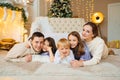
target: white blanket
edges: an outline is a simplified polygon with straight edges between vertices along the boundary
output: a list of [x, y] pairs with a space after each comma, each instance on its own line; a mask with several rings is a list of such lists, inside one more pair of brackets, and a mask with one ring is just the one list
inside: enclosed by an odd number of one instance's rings
[[70, 66], [71, 65], [59, 64], [48, 63], [32, 62], [29, 63], [25, 62], [21, 62], [17, 63], [13, 62], [7, 62], [3, 61], [4, 54], [2, 56], [0, 51], [0, 80], [7, 80], [5, 76], [9, 76], [10, 79], [8, 80], [35, 80], [39, 79], [44, 80], [66, 80], [64, 79], [73, 80], [120, 80], [120, 55], [116, 54], [117, 55], [109, 55], [107, 59], [102, 60], [100, 64], [95, 65], [91, 66], [77, 68], [75, 69]]

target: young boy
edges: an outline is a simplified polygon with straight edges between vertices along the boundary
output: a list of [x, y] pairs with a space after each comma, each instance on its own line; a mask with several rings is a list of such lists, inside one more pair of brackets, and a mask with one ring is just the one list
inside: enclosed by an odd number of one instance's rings
[[74, 56], [72, 51], [70, 49], [70, 45], [68, 40], [64, 38], [63, 38], [59, 40], [57, 44], [57, 50], [55, 54], [54, 63], [58, 64], [59, 63], [70, 64], [71, 61], [74, 60]]

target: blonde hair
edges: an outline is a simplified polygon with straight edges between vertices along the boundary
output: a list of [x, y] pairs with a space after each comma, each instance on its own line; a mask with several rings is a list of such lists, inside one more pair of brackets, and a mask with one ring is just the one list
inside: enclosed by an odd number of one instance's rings
[[70, 44], [68, 40], [66, 38], [62, 38], [58, 41], [57, 46], [57, 48], [60, 48], [62, 45], [62, 47], [66, 47], [70, 48]]

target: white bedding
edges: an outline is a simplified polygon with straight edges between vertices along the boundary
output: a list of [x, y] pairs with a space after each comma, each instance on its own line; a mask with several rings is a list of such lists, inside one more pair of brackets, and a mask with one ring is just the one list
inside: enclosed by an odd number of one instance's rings
[[116, 55], [109, 55], [108, 58], [101, 61], [100, 64], [95, 65], [91, 66], [82, 67], [74, 69], [70, 65], [60, 64], [47, 63], [33, 62], [28, 63], [24, 62], [14, 63], [16, 62], [5, 62], [3, 59], [3, 57], [6, 55], [1, 55], [2, 52], [0, 52], [0, 75], [0, 80], [4, 80], [5, 78], [5, 76], [9, 76], [10, 80], [39, 80], [37, 79], [46, 80], [63, 80], [67, 79], [72, 80], [120, 80], [120, 52], [116, 53]]

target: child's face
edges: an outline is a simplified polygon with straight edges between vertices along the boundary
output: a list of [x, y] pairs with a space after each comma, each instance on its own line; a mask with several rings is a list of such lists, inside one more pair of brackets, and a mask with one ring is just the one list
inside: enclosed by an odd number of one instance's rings
[[59, 47], [58, 49], [60, 53], [60, 55], [68, 56], [70, 53], [70, 48], [68, 47], [61, 47], [63, 46]]
[[76, 36], [70, 35], [68, 39], [70, 44], [71, 48], [75, 48], [77, 46], [78, 42], [78, 40]]
[[45, 39], [43, 46], [43, 51], [47, 51], [47, 49], [49, 46], [49, 42], [46, 40]]

